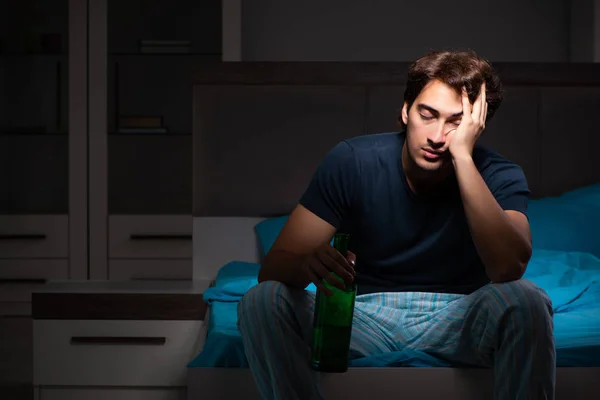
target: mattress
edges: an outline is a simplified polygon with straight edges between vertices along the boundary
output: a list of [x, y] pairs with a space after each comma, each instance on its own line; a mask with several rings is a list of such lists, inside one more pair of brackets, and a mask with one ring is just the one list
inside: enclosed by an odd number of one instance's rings
[[[545, 290], [553, 301], [557, 361], [557, 367], [600, 367], [600, 259], [588, 253], [542, 250], [535, 250], [524, 277], [532, 281]], [[244, 293], [257, 283], [259, 264], [244, 262], [230, 262], [219, 269], [214, 286], [206, 290], [203, 297], [210, 307], [210, 311], [205, 345], [200, 353], [188, 364], [188, 368], [247, 368], [248, 364], [246, 359], [240, 334], [237, 328], [237, 305]], [[422, 352], [406, 350], [388, 353], [382, 355], [351, 360], [349, 367], [452, 367], [445, 362]], [[306, 290], [315, 291], [314, 285], [309, 285]]]

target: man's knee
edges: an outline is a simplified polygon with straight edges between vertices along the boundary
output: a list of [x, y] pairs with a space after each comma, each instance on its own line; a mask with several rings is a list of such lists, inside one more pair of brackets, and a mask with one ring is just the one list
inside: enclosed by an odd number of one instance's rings
[[238, 305], [238, 324], [242, 324], [250, 320], [255, 319], [260, 320], [273, 314], [274, 310], [278, 303], [277, 298], [284, 285], [281, 283], [273, 281], [265, 281], [254, 286], [245, 293]]
[[499, 308], [504, 314], [515, 315], [520, 315], [521, 323], [525, 323], [528, 327], [551, 323], [553, 314], [552, 304], [548, 295], [544, 291], [531, 281], [523, 279], [519, 279], [511, 282], [489, 284], [485, 291], [484, 300], [487, 306], [493, 308]]
[[240, 304], [242, 304], [250, 302], [254, 303], [263, 301], [272, 297], [273, 293], [275, 293], [283, 284], [279, 282], [273, 281], [265, 281], [254, 286], [249, 289], [244, 295], [240, 301]]

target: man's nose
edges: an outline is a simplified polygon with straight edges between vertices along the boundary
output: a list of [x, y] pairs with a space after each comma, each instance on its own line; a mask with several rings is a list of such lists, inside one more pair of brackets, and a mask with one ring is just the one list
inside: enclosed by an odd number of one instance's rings
[[443, 147], [445, 143], [446, 139], [446, 135], [444, 129], [444, 124], [438, 124], [435, 129], [431, 132], [428, 138], [429, 143], [434, 149]]

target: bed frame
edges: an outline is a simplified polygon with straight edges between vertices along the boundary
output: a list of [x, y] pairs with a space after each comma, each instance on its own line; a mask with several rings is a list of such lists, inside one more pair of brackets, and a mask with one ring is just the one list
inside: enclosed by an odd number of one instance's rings
[[[261, 262], [254, 227], [263, 218], [290, 213], [322, 157], [339, 140], [357, 135], [398, 130], [395, 117], [401, 104], [408, 63], [223, 63], [198, 68], [194, 90], [194, 279], [213, 279], [221, 266], [232, 260]], [[496, 64], [506, 89], [505, 101], [482, 135], [481, 141], [518, 163], [524, 171], [534, 198], [555, 195], [600, 181], [596, 150], [600, 147], [600, 134], [596, 122], [600, 101], [600, 65], [542, 64]], [[493, 373], [487, 369], [423, 368], [352, 368], [347, 373], [324, 375], [322, 385], [325, 398], [428, 399], [493, 399]], [[188, 372], [188, 399], [260, 399], [248, 369], [190, 368]], [[600, 399], [600, 368], [557, 368], [556, 399]], [[578, 150], [568, 151], [569, 142]]]
[[[323, 393], [326, 399], [346, 398], [351, 399], [411, 399], [480, 400], [493, 398], [493, 375], [491, 370], [482, 369], [428, 368], [351, 368], [346, 374], [328, 374], [322, 381]], [[239, 261], [258, 262], [258, 245], [253, 226], [263, 218], [237, 217], [196, 217], [194, 221], [194, 267], [198, 274], [198, 279], [214, 278], [219, 267], [230, 261], [227, 253]], [[260, 399], [249, 369], [203, 368], [188, 368], [188, 400], [208, 398], [216, 400], [242, 399], [247, 400]], [[600, 399], [600, 368], [557, 368], [556, 400], [589, 399]], [[210, 314], [210, 310], [204, 320], [206, 328]]]

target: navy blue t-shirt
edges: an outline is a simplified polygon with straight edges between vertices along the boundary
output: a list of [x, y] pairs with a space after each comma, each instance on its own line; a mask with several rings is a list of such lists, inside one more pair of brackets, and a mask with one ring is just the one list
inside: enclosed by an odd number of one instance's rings
[[[421, 197], [413, 193], [406, 180], [402, 165], [402, 150], [405, 134], [396, 132], [359, 136], [340, 142], [324, 158], [300, 201], [303, 206], [338, 229], [350, 234], [349, 249], [357, 255], [356, 280], [360, 294], [389, 291], [414, 291], [467, 294], [490, 282], [482, 262], [478, 255], [470, 233], [455, 175], [451, 174], [440, 187], [435, 196]], [[526, 215], [529, 192], [526, 179], [520, 167], [498, 154], [478, 144], [473, 152], [473, 159], [481, 175], [499, 204], [504, 210], [518, 210]]]

